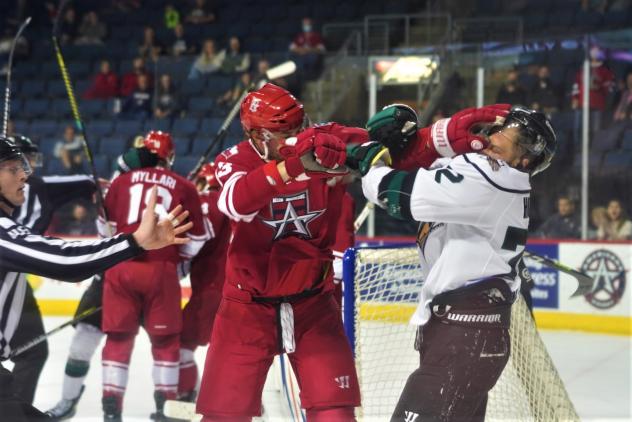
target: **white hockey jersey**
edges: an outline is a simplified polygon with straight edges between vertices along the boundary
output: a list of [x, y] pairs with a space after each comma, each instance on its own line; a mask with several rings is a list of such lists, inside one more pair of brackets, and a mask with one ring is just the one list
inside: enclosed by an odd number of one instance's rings
[[[417, 240], [422, 270], [425, 278], [420, 297], [420, 303], [411, 320], [411, 324], [423, 325], [430, 319], [429, 304], [437, 294], [469, 285], [493, 276], [503, 277], [513, 291], [519, 290], [520, 282], [516, 275], [516, 265], [524, 248], [527, 238], [530, 186], [529, 175], [480, 154], [466, 154], [454, 158], [446, 166], [429, 170], [419, 169], [408, 187], [410, 194], [409, 199], [405, 188], [397, 194], [405, 197], [398, 206], [411, 208], [405, 212], [421, 223]], [[385, 205], [378, 197], [384, 199], [385, 180], [394, 180], [398, 171], [385, 166], [375, 166], [362, 180], [363, 191], [368, 200], [378, 205]]]

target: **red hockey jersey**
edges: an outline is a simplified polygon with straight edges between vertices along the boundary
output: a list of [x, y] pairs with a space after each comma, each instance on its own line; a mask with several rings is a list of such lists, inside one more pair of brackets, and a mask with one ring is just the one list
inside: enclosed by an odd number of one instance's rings
[[157, 198], [156, 212], [163, 217], [176, 206], [180, 204], [190, 213], [189, 218], [193, 223], [193, 227], [187, 232], [190, 242], [179, 247], [174, 245], [158, 250], [149, 251], [137, 258], [137, 260], [167, 260], [176, 263], [182, 259], [190, 259], [197, 254], [205, 241], [209, 238], [203, 218], [199, 196], [193, 184], [184, 178], [168, 170], [160, 168], [143, 168], [121, 174], [113, 180], [105, 199], [105, 207], [108, 213], [109, 221], [116, 233], [131, 233], [137, 229], [148, 199], [151, 187], [157, 186]]
[[[247, 291], [256, 296], [278, 296], [291, 295], [319, 286], [332, 289], [331, 276], [332, 247], [336, 239], [336, 232], [345, 185], [330, 183], [325, 179], [312, 179], [305, 181], [293, 181], [268, 194], [257, 191], [261, 178], [265, 177], [262, 168], [266, 163], [259, 155], [250, 141], [244, 141], [219, 155], [216, 161], [217, 167], [216, 175], [222, 186], [218, 206], [232, 221], [233, 238], [228, 251], [226, 271], [226, 283]], [[345, 142], [361, 143], [367, 140], [367, 134], [363, 129], [349, 128], [334, 123], [316, 127], [318, 131], [324, 131], [335, 135]]]

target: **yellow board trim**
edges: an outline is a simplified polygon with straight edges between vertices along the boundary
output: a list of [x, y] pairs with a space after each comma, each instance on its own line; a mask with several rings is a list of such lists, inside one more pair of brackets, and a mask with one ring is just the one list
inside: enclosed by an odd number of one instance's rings
[[[534, 313], [538, 328], [546, 329], [567, 330], [577, 330], [591, 332], [632, 336], [632, 318], [623, 316], [577, 314], [573, 313], [544, 311], [536, 310]], [[396, 323], [407, 323], [416, 309], [416, 305], [406, 304], [401, 305], [366, 303], [362, 303], [360, 307], [359, 317], [363, 320], [391, 322]]]

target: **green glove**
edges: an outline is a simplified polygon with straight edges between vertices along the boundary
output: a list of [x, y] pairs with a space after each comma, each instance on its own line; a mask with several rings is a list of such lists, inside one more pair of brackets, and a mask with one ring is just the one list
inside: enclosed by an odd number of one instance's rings
[[369, 139], [380, 143], [396, 153], [404, 149], [410, 140], [414, 139], [418, 126], [418, 118], [414, 110], [407, 105], [399, 104], [393, 104], [386, 107], [371, 117], [366, 124], [366, 128], [369, 133]]
[[347, 156], [345, 164], [348, 168], [359, 173], [362, 176], [366, 175], [372, 166], [381, 161], [388, 165], [391, 161], [387, 148], [377, 142], [367, 142], [363, 144], [347, 144]]

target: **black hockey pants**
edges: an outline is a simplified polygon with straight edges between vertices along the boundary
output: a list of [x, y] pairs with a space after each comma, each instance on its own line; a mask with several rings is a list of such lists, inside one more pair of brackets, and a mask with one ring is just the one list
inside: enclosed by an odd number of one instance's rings
[[[13, 373], [13, 390], [15, 394], [27, 403], [33, 403], [35, 392], [41, 372], [48, 356], [48, 346], [46, 341], [45, 341], [12, 358], [14, 364]], [[32, 288], [28, 284], [25, 294], [24, 303], [20, 320], [17, 328], [10, 342], [11, 348], [14, 349], [45, 333], [41, 313], [34, 297]]]
[[479, 284], [474, 288], [461, 289], [437, 296], [431, 305], [433, 312], [431, 320], [419, 329], [416, 347], [420, 353], [420, 367], [410, 375], [392, 417], [391, 422], [454, 421], [484, 421], [488, 394], [498, 380], [508, 360], [510, 351], [509, 325], [511, 304], [514, 297], [503, 280], [490, 280]]

